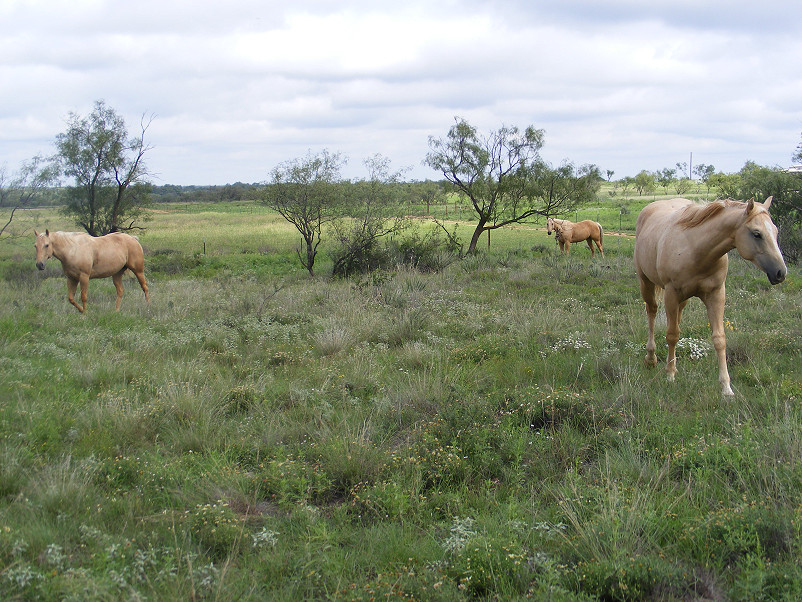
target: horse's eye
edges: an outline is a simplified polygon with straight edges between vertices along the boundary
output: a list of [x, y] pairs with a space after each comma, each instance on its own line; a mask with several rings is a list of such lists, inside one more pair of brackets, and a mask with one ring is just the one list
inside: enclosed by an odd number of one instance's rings
[[762, 237], [762, 235], [760, 231], [755, 231], [754, 230], [753, 235], [756, 239], [761, 239]]

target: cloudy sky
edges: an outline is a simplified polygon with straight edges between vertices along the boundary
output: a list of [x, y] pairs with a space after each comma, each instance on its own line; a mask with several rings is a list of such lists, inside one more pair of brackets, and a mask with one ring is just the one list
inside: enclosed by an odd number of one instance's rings
[[802, 136], [802, 10], [787, 0], [742, 1], [689, 0], [411, 0], [135, 0], [0, 0], [0, 164], [13, 171], [37, 153], [49, 154], [71, 111], [86, 116], [100, 98], [124, 117], [131, 132], [137, 131], [142, 115], [155, 116], [145, 138], [153, 147], [146, 158], [156, 184], [217, 184], [264, 181], [277, 163], [327, 148], [349, 156], [345, 177], [365, 177], [363, 159], [379, 153], [414, 179], [441, 176], [422, 164], [430, 136], [443, 137], [458, 115], [486, 133], [503, 125], [545, 129], [543, 157], [554, 165], [595, 163], [616, 178], [691, 162], [709, 164], [724, 172], [738, 171], [748, 159], [768, 166], [787, 166]]

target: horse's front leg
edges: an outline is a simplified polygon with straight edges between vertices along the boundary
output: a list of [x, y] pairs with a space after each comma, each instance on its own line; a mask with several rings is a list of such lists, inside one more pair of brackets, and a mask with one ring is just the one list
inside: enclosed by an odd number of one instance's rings
[[587, 238], [586, 241], [591, 251], [592, 257], [596, 256], [595, 255], [595, 251], [593, 246], [593, 242], [592, 238]]
[[725, 288], [723, 284], [720, 288], [707, 295], [702, 299], [706, 307], [709, 320], [712, 332], [712, 338], [717, 357], [719, 369], [719, 382], [721, 386], [722, 395], [729, 396], [734, 395], [730, 382], [726, 356], [726, 337], [723, 323], [725, 300]]
[[83, 314], [84, 310], [75, 300], [75, 295], [79, 283], [78, 279], [68, 276], [67, 278], [68, 298], [69, 302], [80, 312]]

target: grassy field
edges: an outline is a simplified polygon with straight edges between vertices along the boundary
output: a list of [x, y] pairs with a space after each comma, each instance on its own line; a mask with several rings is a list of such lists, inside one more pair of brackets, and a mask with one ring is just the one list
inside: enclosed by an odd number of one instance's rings
[[[606, 259], [592, 259], [586, 246], [574, 245], [570, 258], [560, 257], [540, 225], [502, 229], [480, 245], [481, 253], [427, 274], [405, 266], [347, 280], [331, 279], [325, 253], [312, 280], [294, 257], [297, 235], [259, 205], [185, 205], [160, 207], [142, 235], [152, 302], [148, 307], [134, 279], [127, 278], [121, 311], [116, 314], [111, 280], [92, 280], [86, 316], [67, 303], [65, 280], [55, 259], [40, 274], [34, 266], [32, 228], [73, 229], [52, 211], [25, 211], [0, 245], [0, 599], [88, 600], [498, 599], [577, 600], [795, 600], [802, 597], [802, 321], [802, 277], [795, 265], [782, 285], [773, 288], [759, 271], [736, 256], [731, 261], [726, 322], [734, 399], [721, 399], [704, 306], [693, 299], [684, 313], [677, 382], [667, 383], [664, 371], [644, 368], [646, 321], [632, 265], [632, 225], [643, 200], [622, 216], [614, 199], [595, 210], [604, 216]], [[665, 360], [664, 330], [659, 331], [657, 356]]]

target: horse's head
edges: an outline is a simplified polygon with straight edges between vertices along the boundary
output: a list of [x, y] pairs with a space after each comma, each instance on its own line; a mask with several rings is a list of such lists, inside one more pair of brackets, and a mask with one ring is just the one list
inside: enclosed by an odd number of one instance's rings
[[771, 284], [779, 284], [786, 278], [787, 268], [777, 242], [778, 229], [771, 219], [768, 210], [774, 197], [768, 197], [764, 203], [756, 203], [751, 198], [746, 205], [746, 218], [735, 234], [735, 241], [737, 250], [742, 257], [752, 262], [766, 273]]
[[552, 232], [555, 228], [555, 223], [553, 218], [547, 218], [547, 235], [551, 235]]
[[36, 265], [39, 270], [44, 270], [46, 260], [53, 256], [52, 243], [51, 245], [49, 230], [46, 230], [45, 233], [37, 233], [34, 229], [35, 238], [36, 260]]

